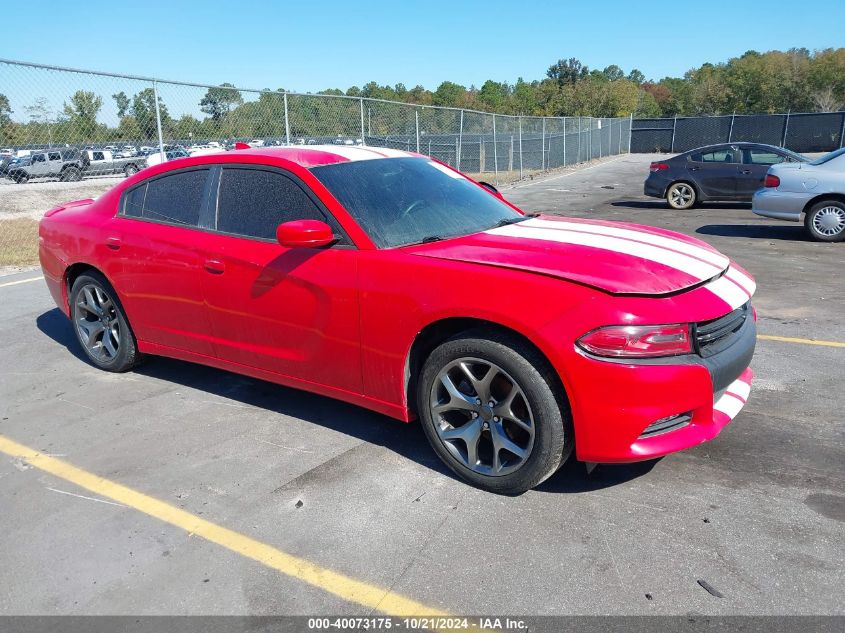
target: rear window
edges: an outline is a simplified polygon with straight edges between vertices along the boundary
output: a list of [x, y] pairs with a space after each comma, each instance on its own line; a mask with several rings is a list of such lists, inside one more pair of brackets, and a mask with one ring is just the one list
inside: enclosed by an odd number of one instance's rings
[[128, 216], [139, 217], [151, 220], [182, 225], [198, 226], [204, 189], [209, 169], [197, 169], [167, 175], [145, 183], [124, 194], [123, 213]]

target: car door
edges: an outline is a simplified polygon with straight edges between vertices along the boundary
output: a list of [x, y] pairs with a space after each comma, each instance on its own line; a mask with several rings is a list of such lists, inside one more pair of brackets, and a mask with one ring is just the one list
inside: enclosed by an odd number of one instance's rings
[[52, 176], [56, 176], [60, 174], [63, 163], [62, 157], [60, 151], [51, 151], [47, 153], [48, 168], [47, 166], [48, 175]]
[[31, 177], [35, 178], [48, 176], [50, 172], [49, 169], [49, 164], [46, 153], [38, 153], [32, 155], [30, 168], [29, 172]]
[[204, 279], [205, 294], [214, 333], [216, 353], [222, 360], [296, 378], [314, 385], [328, 385], [359, 394], [362, 388], [360, 357], [357, 274], [358, 252], [346, 237], [327, 248], [284, 248], [275, 239], [277, 225], [283, 222], [302, 219], [316, 219], [328, 222], [339, 236], [342, 230], [307, 186], [290, 173], [270, 167], [239, 165], [220, 168], [216, 208], [216, 233], [207, 245]]
[[787, 161], [787, 156], [770, 148], [751, 148], [742, 148], [743, 162], [737, 182], [737, 193], [740, 198], [750, 201], [754, 193], [763, 186], [764, 180], [770, 166]]
[[738, 172], [741, 162], [739, 152], [729, 145], [715, 148], [710, 148], [703, 152], [691, 154], [688, 161], [687, 170], [703, 198], [726, 200], [734, 199], [736, 195], [736, 184]]
[[203, 268], [203, 239], [210, 234], [200, 229], [208, 226], [202, 211], [208, 209], [210, 169], [206, 167], [174, 171], [148, 180], [126, 191], [122, 197], [118, 214], [104, 225], [104, 245], [111, 251], [113, 282], [125, 306], [137, 338], [170, 350], [180, 350], [212, 357], [213, 353], [211, 325], [205, 305], [202, 288]]

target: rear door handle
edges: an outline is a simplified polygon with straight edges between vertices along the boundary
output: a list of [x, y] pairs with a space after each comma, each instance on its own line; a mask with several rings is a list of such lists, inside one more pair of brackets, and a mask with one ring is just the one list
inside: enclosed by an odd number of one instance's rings
[[699, 167], [688, 167], [689, 171], [695, 171], [699, 170]]
[[747, 175], [747, 174], [751, 174], [753, 172], [750, 170], [742, 170], [742, 172], [740, 173]]
[[121, 246], [121, 242], [120, 238], [114, 237], [108, 237], [106, 240], [106, 244], [109, 249], [114, 250], [119, 250], [120, 246]]
[[225, 269], [225, 265], [222, 261], [211, 259], [207, 259], [204, 264], [205, 269], [210, 273], [215, 274], [220, 274], [224, 273]]

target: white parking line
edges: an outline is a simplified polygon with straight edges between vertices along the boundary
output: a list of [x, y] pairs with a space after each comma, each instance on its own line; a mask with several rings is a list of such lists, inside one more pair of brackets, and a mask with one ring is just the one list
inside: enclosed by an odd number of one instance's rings
[[45, 279], [42, 275], [37, 277], [3, 283], [0, 283], [0, 288], [17, 285], [36, 281]]

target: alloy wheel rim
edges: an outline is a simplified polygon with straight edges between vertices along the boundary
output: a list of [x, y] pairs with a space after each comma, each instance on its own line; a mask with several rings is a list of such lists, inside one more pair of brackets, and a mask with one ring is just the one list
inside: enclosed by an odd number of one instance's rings
[[821, 234], [828, 237], [836, 236], [845, 230], [845, 210], [836, 206], [827, 206], [819, 210], [813, 217], [813, 225], [816, 231]]
[[521, 386], [499, 366], [487, 360], [466, 357], [450, 362], [438, 373], [430, 392], [430, 410], [439, 439], [452, 456], [462, 465], [477, 473], [488, 476], [501, 476], [509, 474], [521, 468], [531, 455], [535, 437], [535, 423], [530, 404]]
[[686, 185], [676, 185], [672, 190], [670, 194], [673, 202], [678, 206], [685, 206], [691, 202], [693, 194], [692, 190]]
[[86, 284], [78, 294], [74, 309], [74, 320], [80, 339], [88, 352], [92, 357], [102, 362], [110, 362], [116, 357], [120, 350], [120, 324], [115, 303], [109, 295], [100, 286], [93, 284]]

